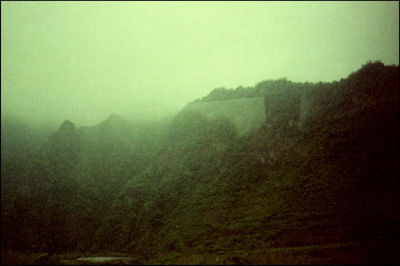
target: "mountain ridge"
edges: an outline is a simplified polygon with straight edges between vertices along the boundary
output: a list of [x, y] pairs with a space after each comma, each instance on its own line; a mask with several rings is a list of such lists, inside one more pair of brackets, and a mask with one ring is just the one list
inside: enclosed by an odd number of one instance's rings
[[[201, 100], [190, 103], [160, 132], [157, 144], [150, 146], [154, 137], [146, 138], [147, 134], [153, 131], [151, 127], [132, 132], [132, 126], [119, 127], [120, 120], [113, 115], [95, 127], [84, 127], [70, 131], [79, 136], [78, 162], [67, 168], [62, 162], [50, 163], [53, 169], [66, 169], [65, 176], [69, 178], [68, 186], [52, 187], [61, 195], [71, 195], [72, 202], [63, 201], [62, 207], [73, 210], [58, 221], [48, 221], [49, 232], [60, 232], [56, 226], [65, 223], [66, 232], [56, 240], [42, 234], [43, 242], [37, 250], [46, 250], [46, 245], [55, 246], [54, 252], [64, 250], [121, 251], [142, 256], [144, 261], [155, 264], [187, 262], [193, 254], [199, 254], [200, 263], [257, 263], [266, 264], [283, 261], [266, 255], [269, 250], [343, 243], [353, 243], [358, 251], [351, 249], [335, 249], [299, 259], [323, 262], [328, 257], [334, 262], [350, 263], [398, 262], [398, 230], [395, 225], [399, 222], [398, 201], [398, 66], [384, 66], [381, 62], [368, 63], [345, 79], [332, 83], [298, 84], [284, 80], [259, 82], [254, 88], [246, 88], [209, 94], [204, 102], [209, 108], [246, 98], [250, 95], [261, 95], [262, 108], [257, 109], [263, 121], [244, 133], [240, 133], [235, 118], [247, 112], [215, 111], [216, 115], [209, 115], [209, 109], [190, 111], [190, 106], [203, 104]], [[39, 202], [30, 211], [21, 211], [30, 217], [34, 217]], [[6, 244], [12, 246], [13, 236], [7, 233]], [[34, 170], [39, 181], [44, 172]], [[68, 148], [58, 148], [63, 156]], [[57, 170], [55, 176], [62, 177], [64, 173]], [[144, 154], [148, 147], [152, 147], [152, 153]], [[57, 211], [54, 205], [49, 205], [49, 210]], [[71, 124], [59, 128], [72, 129]], [[24, 237], [34, 239], [35, 233]], [[9, 214], [4, 216], [8, 226]], [[145, 160], [141, 164], [138, 155]]]

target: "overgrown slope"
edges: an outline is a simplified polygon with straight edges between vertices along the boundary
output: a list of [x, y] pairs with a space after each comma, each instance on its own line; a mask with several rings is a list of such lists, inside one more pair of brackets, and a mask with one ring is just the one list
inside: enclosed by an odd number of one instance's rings
[[356, 263], [398, 261], [398, 228], [398, 117], [398, 67], [385, 66], [379, 63], [370, 63], [340, 82], [309, 84], [298, 90], [271, 88], [265, 95], [266, 120], [262, 127], [243, 137], [238, 137], [231, 122], [210, 119], [200, 113], [182, 112], [172, 124], [168, 143], [159, 153], [155, 162], [126, 186], [109, 215], [115, 226], [110, 232], [118, 232], [113, 246], [152, 256], [158, 252], [179, 252], [191, 254], [240, 252], [239, 258], [252, 263], [265, 263], [259, 252], [265, 248], [290, 247], [336, 243], [361, 243], [357, 258], [350, 258]]
[[[398, 125], [399, 96], [398, 67], [374, 63], [368, 63], [345, 79], [330, 83], [296, 83], [285, 80], [260, 82], [254, 88], [218, 89], [194, 103], [206, 103], [207, 108], [184, 108], [163, 132], [158, 126], [136, 130], [113, 115], [97, 127], [76, 129], [66, 121], [52, 139], [39, 164], [34, 164], [25, 175], [27, 195], [22, 192], [12, 201], [25, 209], [16, 211], [8, 201], [7, 213], [2, 212], [2, 222], [27, 214], [27, 221], [7, 236], [7, 248], [15, 248], [15, 241], [22, 239], [24, 233], [28, 239], [25, 249], [45, 250], [51, 246], [67, 251], [120, 252], [135, 254], [148, 263], [224, 263], [233, 264], [248, 263], [257, 264], [280, 263], [398, 263], [399, 182]], [[234, 116], [241, 116], [240, 111], [227, 116], [211, 115], [208, 109], [233, 100], [264, 97], [265, 121], [257, 128], [241, 134]], [[44, 206], [50, 220], [43, 219], [38, 210]], [[20, 204], [29, 200], [33, 205], [27, 208]], [[31, 232], [38, 228], [46, 228], [41, 234]], [[56, 231], [58, 239], [50, 237]], [[61, 207], [65, 212], [57, 213]]]

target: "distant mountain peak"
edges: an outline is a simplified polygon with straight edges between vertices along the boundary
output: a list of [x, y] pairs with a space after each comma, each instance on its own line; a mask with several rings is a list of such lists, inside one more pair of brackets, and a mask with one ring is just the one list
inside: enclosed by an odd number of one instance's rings
[[99, 124], [101, 126], [99, 127], [111, 129], [119, 128], [125, 124], [125, 122], [120, 116], [115, 113], [111, 113], [104, 121]]
[[113, 125], [116, 124], [121, 124], [123, 121], [123, 119], [118, 115], [114, 112], [112, 113], [108, 116], [106, 120], [104, 120], [103, 124]]
[[58, 128], [59, 133], [61, 131], [65, 132], [66, 131], [75, 131], [76, 129], [74, 124], [69, 120], [65, 120], [61, 125], [59, 129]]
[[77, 137], [77, 130], [74, 124], [69, 120], [65, 120], [61, 125], [57, 131], [57, 132], [53, 134], [50, 138], [50, 140], [53, 144], [56, 143], [64, 143], [65, 141], [69, 142], [72, 138], [73, 139]]
[[118, 115], [114, 112], [112, 113], [108, 116], [107, 120], [113, 121], [117, 120], [121, 120], [120, 116]]

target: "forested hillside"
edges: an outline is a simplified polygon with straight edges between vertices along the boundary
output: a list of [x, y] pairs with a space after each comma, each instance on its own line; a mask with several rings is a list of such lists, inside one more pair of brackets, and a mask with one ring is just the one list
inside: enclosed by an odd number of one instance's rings
[[[379, 62], [368, 63], [346, 78], [330, 83], [296, 83], [285, 79], [262, 81], [254, 87], [212, 90], [209, 95], [188, 104], [197, 108], [185, 108], [170, 122], [133, 124], [113, 114], [97, 126], [77, 128], [68, 120], [31, 156], [27, 156], [28, 141], [20, 133], [29, 130], [15, 128], [15, 132], [3, 136], [12, 127], [2, 122], [2, 251], [4, 256], [16, 252], [45, 252], [54, 258], [63, 254], [99, 254], [120, 253], [136, 257], [138, 263], [163, 264], [269, 264], [273, 263], [296, 264], [306, 263], [351, 264], [399, 263], [399, 179], [399, 112], [399, 95], [398, 66], [386, 66]], [[253, 104], [248, 99], [261, 97], [264, 104], [261, 117], [255, 105], [229, 112], [229, 102]], [[3, 257], [5, 263], [19, 263], [12, 255]], [[256, 128], [245, 124], [249, 119], [255, 119]], [[21, 144], [13, 149], [5, 148], [15, 142]], [[51, 263], [67, 263], [59, 258]]]

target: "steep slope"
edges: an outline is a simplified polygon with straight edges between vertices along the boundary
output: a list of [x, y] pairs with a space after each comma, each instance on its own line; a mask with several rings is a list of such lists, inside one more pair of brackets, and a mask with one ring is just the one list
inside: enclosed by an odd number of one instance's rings
[[398, 242], [399, 203], [398, 104], [399, 97], [398, 66], [387, 66], [376, 62], [367, 64], [345, 79], [330, 83], [296, 83], [285, 80], [259, 82], [254, 88], [218, 89], [203, 98], [187, 105], [165, 129], [162, 125], [132, 125], [114, 114], [96, 127], [75, 128], [72, 122], [65, 121], [43, 149], [21, 172], [15, 196], [2, 202], [2, 221], [9, 233], [2, 237], [2, 248], [56, 252], [66, 251], [119, 252], [129, 253], [150, 264], [183, 263], [212, 264], [298, 264], [302, 263], [353, 264], [399, 263]]
[[[10, 160], [2, 162], [2, 166], [6, 171], [2, 172], [2, 188], [6, 188], [6, 193], [2, 194], [2, 221], [6, 232], [2, 237], [2, 244], [4, 249], [31, 251], [45, 251], [51, 254], [55, 252], [78, 250], [89, 250], [94, 244], [93, 237], [103, 221], [104, 212], [108, 209], [124, 184], [133, 176], [146, 167], [153, 155], [161, 129], [151, 123], [136, 125], [129, 123], [114, 114], [103, 122], [93, 127], [87, 127], [76, 129], [74, 124], [67, 120], [63, 122], [57, 131], [49, 137], [47, 142], [43, 142], [43, 146], [32, 156], [17, 165], [18, 172], [7, 171], [12, 165]], [[2, 145], [7, 136], [22, 139], [7, 128], [8, 135], [2, 136]], [[11, 158], [15, 151], [5, 150], [1, 151], [7, 153], [4, 158]], [[19, 150], [26, 157], [29, 151]], [[5, 148], [13, 144], [9, 142], [5, 142]], [[21, 144], [24, 149], [29, 149], [28, 145]], [[153, 134], [145, 133], [153, 128]]]
[[[120, 194], [108, 216], [118, 236], [113, 242], [115, 246], [153, 258], [152, 263], [174, 262], [187, 263], [192, 254], [199, 254], [198, 263], [217, 263], [209, 260], [219, 253], [226, 263], [280, 263], [279, 258], [271, 258], [264, 253], [275, 248], [314, 247], [338, 247], [333, 249], [312, 249], [303, 263], [309, 259], [314, 263], [372, 263], [381, 262], [392, 263], [398, 260], [398, 198], [398, 68], [379, 63], [370, 63], [340, 82], [299, 85], [300, 91], [271, 89], [265, 94], [265, 123], [258, 129], [238, 138], [234, 123], [228, 119], [219, 124], [202, 112], [181, 112], [172, 124], [167, 144], [158, 154], [155, 162], [128, 183]], [[218, 136], [223, 131], [232, 132], [224, 136]], [[172, 255], [172, 261], [165, 260]]]
[[231, 99], [218, 101], [199, 101], [190, 103], [183, 108], [182, 112], [198, 112], [210, 119], [223, 118], [231, 120], [237, 131], [238, 135], [242, 136], [259, 127], [265, 120], [264, 97], [254, 97], [252, 98]]
[[25, 181], [24, 179], [27, 169], [27, 164], [39, 155], [41, 146], [45, 144], [48, 138], [47, 131], [39, 131], [33, 128], [16, 118], [2, 114], [1, 121], [1, 194], [2, 206], [1, 210], [2, 232], [2, 248], [14, 247], [19, 246], [24, 249], [26, 241], [22, 243], [17, 240], [22, 238], [25, 230], [24, 225], [24, 221], [18, 213], [19, 210], [26, 209], [27, 207], [20, 197], [15, 196], [25, 193], [24, 188]]

